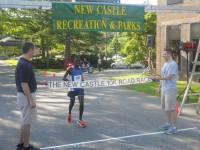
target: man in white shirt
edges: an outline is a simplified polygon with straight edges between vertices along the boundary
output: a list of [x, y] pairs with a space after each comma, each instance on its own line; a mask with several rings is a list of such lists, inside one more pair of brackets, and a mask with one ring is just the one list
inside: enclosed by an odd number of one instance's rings
[[161, 77], [156, 76], [151, 78], [154, 79], [161, 80], [159, 87], [157, 91], [159, 94], [161, 91], [161, 101], [162, 109], [164, 109], [166, 113], [166, 123], [162, 126], [158, 127], [162, 130], [166, 130], [165, 134], [176, 134], [177, 132], [176, 124], [177, 120], [177, 114], [175, 110], [176, 108], [176, 103], [177, 85], [176, 85], [178, 73], [178, 67], [177, 63], [173, 60], [173, 54], [172, 50], [168, 49], [164, 51], [163, 56], [166, 62], [164, 64], [162, 68], [161, 75]]

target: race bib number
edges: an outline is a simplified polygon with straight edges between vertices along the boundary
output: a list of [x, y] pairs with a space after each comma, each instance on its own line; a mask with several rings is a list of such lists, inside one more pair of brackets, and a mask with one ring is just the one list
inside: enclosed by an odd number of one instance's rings
[[74, 77], [74, 81], [82, 81], [81, 75], [77, 75], [75, 76]]

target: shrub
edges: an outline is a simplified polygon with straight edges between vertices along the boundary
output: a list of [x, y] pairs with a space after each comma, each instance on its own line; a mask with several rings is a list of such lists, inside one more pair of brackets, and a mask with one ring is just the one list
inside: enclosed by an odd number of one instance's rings
[[[64, 67], [64, 60], [62, 59], [49, 59], [49, 69], [63, 69]], [[39, 69], [46, 69], [47, 67], [47, 59], [37, 58], [38, 59], [33, 59], [32, 62], [34, 66], [34, 68]]]

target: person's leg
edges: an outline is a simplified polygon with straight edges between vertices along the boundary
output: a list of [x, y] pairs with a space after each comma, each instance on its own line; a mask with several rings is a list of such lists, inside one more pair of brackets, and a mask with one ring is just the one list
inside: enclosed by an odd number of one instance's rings
[[169, 123], [171, 122], [171, 111], [165, 111], [166, 115], [166, 122]]
[[25, 124], [27, 125], [22, 125], [22, 130], [24, 145], [24, 147], [28, 147], [29, 145], [30, 129], [30, 124]]
[[19, 143], [17, 145], [17, 149], [15, 150], [22, 150], [24, 146], [23, 135], [23, 126], [21, 123], [19, 134]]
[[170, 121], [171, 127], [164, 133], [170, 135], [178, 133], [178, 131], [176, 125], [177, 118], [177, 114], [175, 110], [171, 110], [173, 111], [170, 111]]
[[79, 102], [79, 120], [83, 120], [82, 119], [84, 108], [84, 96], [78, 96]]
[[171, 91], [167, 93], [167, 99], [166, 97], [167, 105], [166, 103], [167, 107], [166, 108], [169, 112], [170, 121], [171, 127], [164, 133], [169, 134], [171, 135], [172, 134], [176, 134], [178, 132], [176, 126], [177, 118], [177, 114], [175, 110], [176, 106], [176, 91]]
[[23, 125], [21, 124], [20, 128], [19, 139], [19, 143], [23, 143]]
[[[20, 108], [22, 116], [22, 121], [20, 131], [20, 135], [19, 142], [21, 143], [20, 146], [19, 145], [18, 143], [17, 149], [18, 149], [20, 148], [18, 147], [23, 147], [24, 150], [32, 148], [34, 148], [34, 147], [30, 145], [30, 126], [31, 124], [36, 122], [37, 118], [37, 108], [31, 108], [27, 98], [22, 92], [22, 94], [18, 94], [18, 101], [20, 105]], [[36, 96], [35, 93], [32, 93], [32, 96], [34, 100], [36, 100]], [[24, 142], [22, 143], [20, 142]]]
[[[23, 109], [27, 112], [25, 113], [27, 117], [24, 117], [24, 119], [22, 125], [22, 131], [24, 144], [24, 148], [26, 148], [30, 147], [30, 135], [31, 125], [32, 123], [36, 123], [37, 119], [37, 108], [30, 108], [30, 106], [26, 107]], [[36, 96], [32, 94], [32, 96], [34, 99], [35, 101]]]
[[161, 93], [161, 106], [164, 111], [165, 109], [166, 119], [166, 123], [169, 123], [170, 121], [170, 115], [169, 111], [166, 110], [166, 104], [167, 106], [166, 99], [166, 93], [167, 92], [163, 91]]
[[167, 97], [166, 102], [167, 102], [166, 106], [167, 104], [167, 109], [169, 112], [169, 117], [170, 125], [171, 123], [172, 127], [176, 127], [177, 118], [177, 114], [175, 110], [176, 108], [176, 92], [177, 94], [176, 90], [174, 91], [167, 92], [167, 96], [165, 97]]
[[83, 128], [87, 127], [86, 126], [85, 122], [82, 118], [84, 109], [84, 96], [78, 96], [80, 105], [79, 108], [79, 120], [76, 122]]
[[75, 99], [70, 99], [69, 109], [69, 113], [71, 116], [71, 112], [75, 102]]
[[176, 127], [177, 119], [177, 114], [175, 110], [171, 110], [173, 111], [170, 111], [170, 122], [173, 127]]
[[[23, 124], [21, 124], [19, 132], [19, 143], [17, 145], [17, 150], [21, 150], [22, 149], [24, 145], [23, 136]], [[21, 112], [22, 118], [24, 115], [23, 116], [24, 113], [24, 107], [22, 106], [24, 97], [24, 94], [20, 93], [17, 93], [17, 101]]]
[[166, 116], [166, 121], [163, 125], [159, 126], [159, 129], [164, 130], [168, 130], [170, 127], [170, 115], [168, 110], [167, 112], [166, 106], [167, 108], [166, 99], [166, 92], [162, 90], [161, 93], [161, 106], [163, 111], [164, 109]]
[[70, 91], [69, 90], [68, 95], [70, 99], [69, 108], [69, 115], [71, 115], [71, 112], [75, 102], [75, 93], [76, 95], [75, 91]]

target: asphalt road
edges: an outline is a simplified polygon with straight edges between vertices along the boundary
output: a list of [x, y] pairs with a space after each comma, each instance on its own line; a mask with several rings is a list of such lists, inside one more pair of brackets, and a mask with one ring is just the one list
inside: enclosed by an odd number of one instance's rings
[[[31, 143], [42, 148], [52, 147], [52, 149], [67, 150], [65, 149], [80, 150], [152, 150], [200, 150], [200, 119], [195, 113], [195, 108], [185, 108], [185, 114], [178, 118], [178, 126], [179, 130], [186, 129], [185, 131], [180, 131], [178, 134], [169, 136], [164, 134], [157, 127], [165, 121], [164, 114], [160, 109], [160, 103], [159, 98], [129, 90], [123, 87], [89, 88], [85, 90], [85, 105], [84, 120], [86, 120], [87, 128], [81, 128], [75, 123], [78, 118], [78, 100], [76, 103], [72, 112], [73, 116], [73, 120], [71, 124], [66, 121], [66, 116], [68, 109], [69, 100], [67, 97], [67, 89], [48, 89], [47, 87], [39, 86], [37, 93], [38, 121], [37, 124], [32, 126], [31, 131]], [[0, 150], [14, 150], [18, 140], [18, 135], [20, 123], [20, 114], [16, 100], [16, 91], [14, 79], [14, 69], [6, 65], [0, 61]], [[108, 71], [99, 72], [90, 75], [86, 74], [84, 75], [86, 80], [93, 79], [97, 80], [104, 79], [111, 76], [143, 70], [106, 70]], [[50, 76], [44, 76], [41, 74], [36, 74], [36, 78], [39, 80], [49, 80], [53, 81], [62, 79], [63, 74], [57, 74], [55, 79]]]

